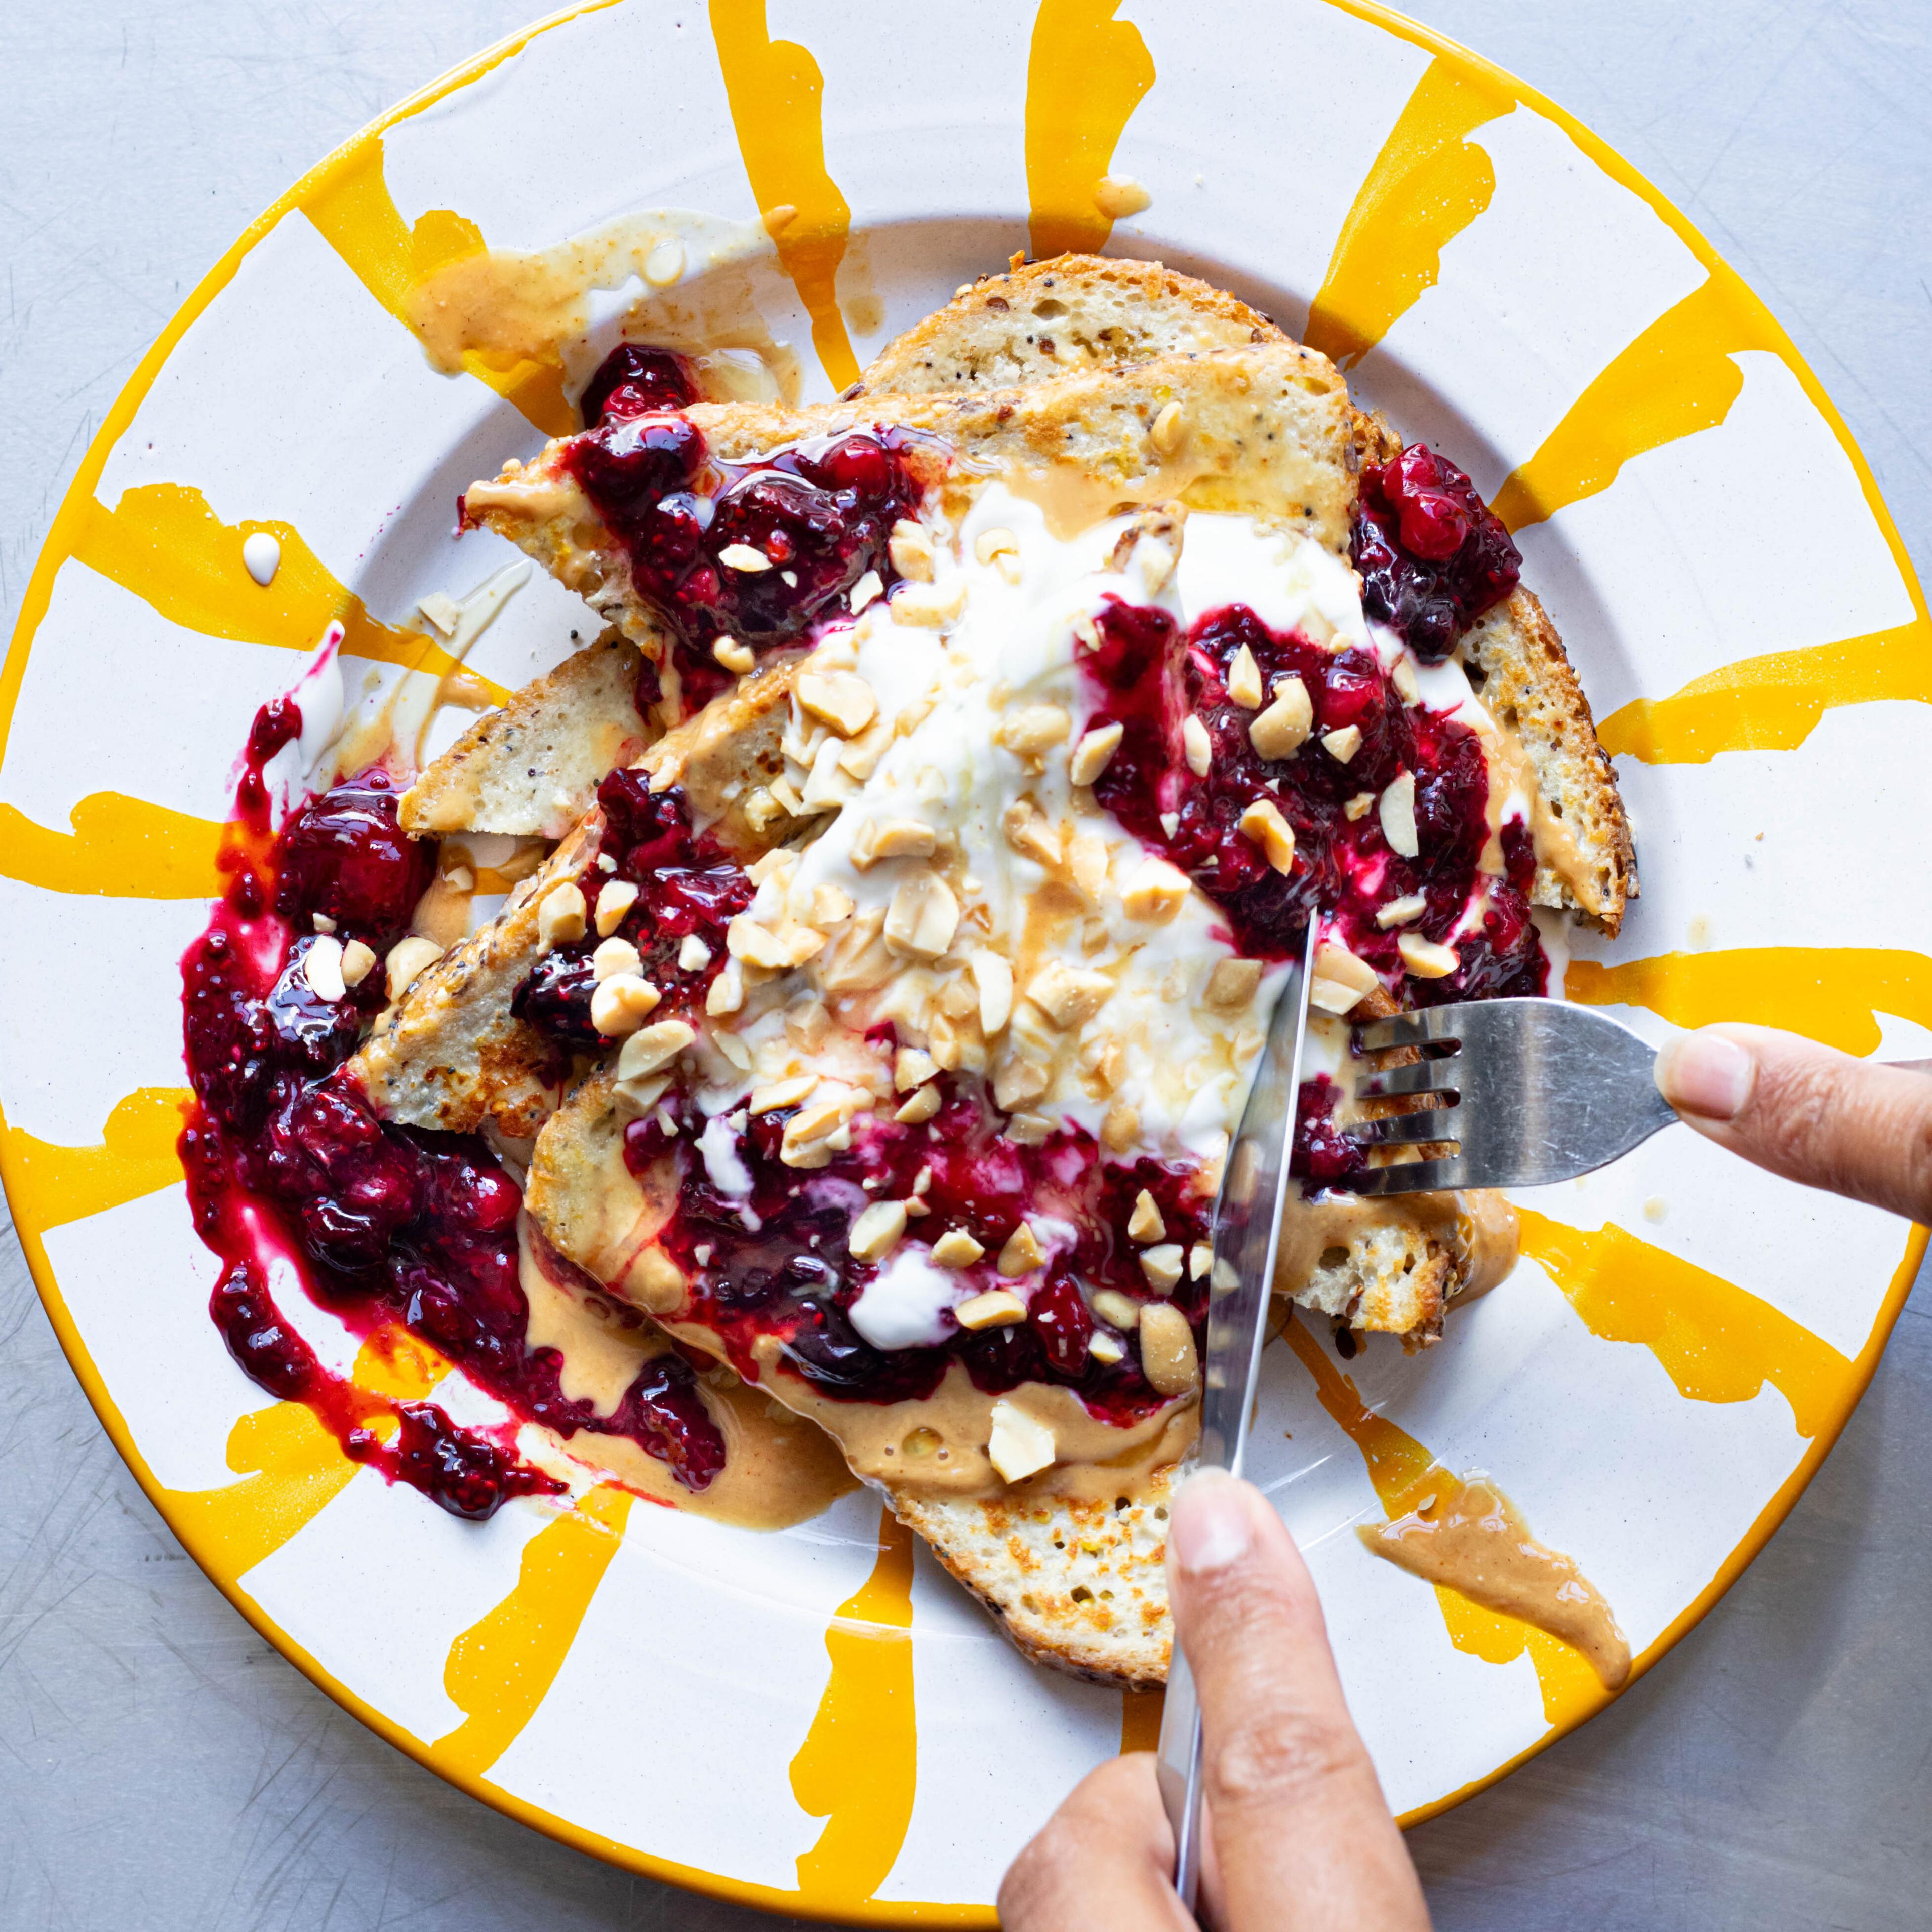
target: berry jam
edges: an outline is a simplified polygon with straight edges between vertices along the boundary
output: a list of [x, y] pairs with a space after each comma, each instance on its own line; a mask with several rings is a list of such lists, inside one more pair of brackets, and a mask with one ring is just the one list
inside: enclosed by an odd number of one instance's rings
[[[1526, 831], [1514, 843], [1505, 828], [1504, 875], [1480, 871], [1488, 832], [1489, 773], [1480, 738], [1456, 720], [1405, 706], [1374, 654], [1359, 647], [1334, 652], [1269, 628], [1244, 605], [1207, 612], [1183, 638], [1168, 612], [1112, 601], [1095, 619], [1100, 644], [1081, 661], [1100, 699], [1090, 727], [1119, 722], [1124, 736], [1094, 792], [1128, 831], [1187, 873], [1227, 916], [1238, 950], [1249, 957], [1278, 960], [1298, 954], [1306, 919], [1318, 908], [1337, 937], [1393, 985], [1404, 975], [1396, 933], [1376, 924], [1377, 909], [1398, 898], [1420, 894], [1426, 908], [1406, 929], [1456, 948], [1461, 964], [1444, 979], [1408, 980], [1406, 994], [1419, 1004], [1544, 990], [1546, 964], [1528, 908]], [[1269, 694], [1284, 680], [1300, 680], [1314, 719], [1308, 740], [1288, 758], [1264, 759], [1250, 737], [1255, 713], [1232, 702], [1227, 689], [1230, 666], [1244, 646], [1252, 654]], [[1348, 816], [1348, 802], [1378, 794], [1403, 771], [1414, 774], [1418, 856], [1407, 859], [1389, 847], [1376, 808]], [[1264, 798], [1276, 806], [1295, 836], [1292, 870], [1281, 874], [1238, 826], [1245, 809]], [[1190, 712], [1200, 718], [1212, 746], [1208, 775], [1197, 778], [1186, 763], [1181, 727]], [[1361, 736], [1346, 762], [1322, 743], [1323, 735], [1353, 727]]]
[[[629, 1437], [699, 1490], [722, 1468], [724, 1446], [685, 1361], [673, 1354], [646, 1363], [611, 1417], [562, 1394], [558, 1352], [526, 1345], [527, 1309], [518, 1275], [519, 1188], [480, 1138], [400, 1128], [378, 1120], [342, 1067], [385, 1000], [380, 964], [335, 1002], [320, 998], [307, 978], [316, 913], [380, 952], [404, 932], [431, 868], [429, 854], [399, 831], [395, 794], [386, 773], [372, 770], [308, 802], [272, 837], [260, 766], [300, 728], [268, 706], [257, 719], [238, 796], [235, 849], [260, 853], [259, 862], [230, 866], [234, 882], [183, 961], [185, 1053], [196, 1099], [180, 1145], [197, 1229], [225, 1264], [210, 1309], [239, 1365], [272, 1394], [310, 1404], [352, 1456], [419, 1489], [453, 1514], [485, 1518], [511, 1496], [555, 1492], [561, 1486], [518, 1460], [513, 1440], [518, 1421]], [[436, 1403], [398, 1402], [358, 1388], [326, 1369], [278, 1310], [266, 1282], [269, 1260], [292, 1264], [310, 1295], [362, 1336], [404, 1328], [504, 1403], [515, 1420], [492, 1430], [458, 1426]]]
[[[1133, 1350], [1110, 1366], [1091, 1353], [1094, 1319], [1078, 1285], [1117, 1289], [1139, 1303], [1154, 1298], [1134, 1247], [1120, 1234], [1143, 1188], [1160, 1206], [1168, 1242], [1205, 1242], [1211, 1209], [1194, 1171], [1144, 1158], [1129, 1165], [1106, 1160], [1084, 1132], [1064, 1128], [1036, 1147], [1004, 1138], [1004, 1121], [976, 1079], [940, 1075], [944, 1104], [930, 1121], [916, 1125], [861, 1117], [850, 1148], [824, 1168], [803, 1172], [782, 1164], [778, 1152], [791, 1110], [752, 1118], [738, 1133], [736, 1153], [753, 1177], [749, 1197], [739, 1202], [718, 1193], [694, 1142], [706, 1122], [676, 1095], [626, 1130], [625, 1159], [634, 1173], [676, 1177], [679, 1205], [658, 1238], [694, 1283], [682, 1315], [713, 1330], [742, 1374], [755, 1376], [754, 1340], [776, 1336], [785, 1364], [821, 1395], [839, 1401], [890, 1402], [930, 1396], [956, 1358], [980, 1390], [999, 1395], [1027, 1381], [1068, 1385], [1095, 1414], [1124, 1426], [1156, 1412], [1166, 1400], [1145, 1382]], [[1029, 1304], [1026, 1322], [974, 1332], [956, 1328], [938, 1346], [880, 1351], [860, 1336], [848, 1311], [884, 1266], [853, 1258], [847, 1247], [852, 1220], [874, 1199], [920, 1199], [930, 1212], [910, 1222], [900, 1247], [925, 1248], [943, 1232], [959, 1228], [981, 1243], [986, 1257], [958, 1276], [964, 1292], [1012, 1286]], [[1048, 1258], [1030, 1280], [1007, 1283], [996, 1273], [995, 1258], [1024, 1216], [1040, 1230]], [[1207, 1283], [1184, 1280], [1171, 1298], [1200, 1331], [1206, 1310]]]
[[[741, 866], [727, 856], [710, 832], [694, 833], [682, 788], [651, 794], [643, 772], [620, 769], [603, 779], [598, 796], [604, 817], [602, 850], [616, 863], [614, 872], [594, 868], [583, 881], [592, 918], [584, 938], [556, 947], [542, 958], [513, 995], [512, 1011], [566, 1052], [596, 1051], [611, 1043], [598, 1034], [590, 1015], [596, 980], [590, 955], [603, 940], [594, 916], [601, 894], [616, 883], [640, 888], [632, 907], [610, 934], [630, 942], [641, 956], [640, 973], [662, 995], [656, 1018], [701, 1012], [707, 989], [726, 962], [726, 927], [751, 902], [755, 890]], [[695, 938], [709, 956], [702, 965], [683, 964], [686, 942]]]
[[1522, 556], [1508, 533], [1460, 469], [1425, 446], [1416, 444], [1384, 464], [1364, 469], [1351, 556], [1362, 578], [1366, 614], [1390, 626], [1425, 664], [1443, 662], [1466, 628], [1516, 588]]
[[[687, 716], [730, 683], [711, 652], [721, 634], [758, 650], [799, 640], [817, 618], [842, 614], [851, 587], [869, 570], [886, 586], [895, 580], [886, 548], [892, 524], [914, 511], [923, 491], [912, 458], [929, 449], [908, 432], [884, 428], [779, 451], [754, 464], [727, 464], [712, 459], [702, 431], [679, 410], [690, 400], [688, 376], [664, 353], [625, 344], [607, 360], [585, 392], [586, 430], [568, 441], [563, 460], [629, 558], [635, 590], [653, 604], [671, 628]], [[734, 548], [756, 553], [764, 567], [736, 568], [722, 556]]]
[[1297, 1120], [1290, 1160], [1290, 1173], [1318, 1189], [1344, 1188], [1370, 1170], [1366, 1150], [1342, 1133], [1334, 1118], [1342, 1092], [1336, 1083], [1325, 1073], [1302, 1082], [1298, 1092]]
[[619, 345], [604, 360], [585, 388], [579, 406], [586, 428], [644, 414], [682, 409], [697, 399], [697, 388], [685, 359], [669, 351], [627, 343]]

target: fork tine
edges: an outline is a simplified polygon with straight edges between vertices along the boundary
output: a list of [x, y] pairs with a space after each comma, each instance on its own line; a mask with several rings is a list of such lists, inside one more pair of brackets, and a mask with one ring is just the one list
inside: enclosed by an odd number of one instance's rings
[[1429, 1109], [1358, 1123], [1342, 1129], [1342, 1137], [1361, 1147], [1456, 1141], [1460, 1139], [1454, 1118], [1457, 1110], [1454, 1106]]
[[1354, 1030], [1357, 1045], [1366, 1052], [1378, 1052], [1456, 1038], [1450, 1021], [1436, 1009], [1426, 1009], [1362, 1023]]
[[1431, 1060], [1365, 1074], [1358, 1086], [1358, 1097], [1366, 1099], [1395, 1096], [1452, 1093], [1458, 1090], [1458, 1060], [1453, 1058]]
[[1466, 1185], [1465, 1164], [1460, 1156], [1400, 1162], [1376, 1168], [1348, 1184], [1348, 1192], [1363, 1196], [1377, 1196], [1451, 1190]]

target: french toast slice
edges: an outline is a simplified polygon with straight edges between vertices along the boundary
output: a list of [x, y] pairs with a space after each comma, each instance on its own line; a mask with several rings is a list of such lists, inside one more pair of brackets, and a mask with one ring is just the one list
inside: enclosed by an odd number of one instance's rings
[[1288, 340], [1269, 319], [1213, 286], [1151, 262], [1064, 254], [976, 279], [942, 308], [886, 345], [848, 395], [907, 394], [1018, 386], [1088, 368], [1116, 368], [1157, 356], [1204, 352]]
[[[600, 854], [604, 817], [594, 802], [536, 874], [517, 886], [496, 916], [423, 972], [382, 1017], [349, 1068], [377, 1112], [397, 1124], [472, 1132], [487, 1123], [512, 1141], [532, 1137], [560, 1102], [571, 1071], [551, 1042], [512, 1011], [513, 998], [545, 949], [542, 904], [560, 886], [584, 886]], [[639, 766], [653, 772], [672, 763], [704, 826], [725, 851], [752, 858], [792, 828], [786, 814], [752, 810], [760, 780], [784, 769], [781, 746], [796, 658], [784, 656], [643, 752]]]
[[637, 704], [638, 676], [644, 660], [637, 647], [613, 629], [514, 694], [506, 704], [482, 716], [417, 778], [400, 801], [402, 829], [416, 838], [469, 832], [561, 840], [592, 807], [597, 785], [612, 769], [632, 764], [661, 733], [661, 724], [642, 716]]

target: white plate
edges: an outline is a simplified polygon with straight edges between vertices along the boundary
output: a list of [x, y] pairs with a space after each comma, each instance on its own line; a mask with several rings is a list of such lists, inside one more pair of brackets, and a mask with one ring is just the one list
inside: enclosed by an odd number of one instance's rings
[[[797, 347], [812, 396], [1016, 247], [1106, 236], [1090, 186], [1104, 172], [1144, 183], [1151, 204], [1112, 230], [1112, 248], [1198, 271], [1357, 362], [1357, 393], [1459, 459], [1522, 520], [1526, 574], [1562, 628], [1618, 760], [1637, 830], [1645, 892], [1615, 946], [1580, 942], [1569, 986], [1648, 1030], [1722, 1016], [1787, 1024], [1862, 1053], [1932, 1044], [1932, 906], [1897, 897], [1892, 826], [1926, 821], [1925, 608], [1867, 467], [1790, 340], [1678, 214], [1576, 122], [1504, 75], [1396, 16], [1316, 0], [1130, 0], [1124, 20], [1088, 0], [923, 14], [777, 6], [767, 46], [762, 6], [724, 0], [681, 17], [632, 0], [560, 16], [427, 89], [305, 176], [208, 275], [115, 404], [54, 525], [0, 682], [0, 1166], [36, 1276], [76, 1372], [135, 1473], [197, 1560], [284, 1654], [399, 1746], [488, 1801], [596, 1853], [726, 1896], [829, 1917], [984, 1922], [1004, 1864], [1080, 1772], [1150, 1728], [1154, 1709], [1024, 1666], [926, 1557], [878, 1548], [877, 1505], [855, 1496], [800, 1530], [763, 1537], [638, 1504], [623, 1532], [519, 1504], [476, 1528], [347, 1465], [297, 1410], [268, 1402], [230, 1363], [205, 1310], [214, 1266], [190, 1229], [172, 1145], [182, 1081], [177, 956], [203, 921], [215, 836], [245, 728], [352, 590], [352, 651], [436, 590], [461, 595], [508, 558], [494, 537], [453, 538], [457, 493], [541, 437], [490, 383], [434, 371], [396, 311], [458, 210], [495, 248], [539, 248], [643, 209], [745, 223], [789, 202], [806, 228], [850, 206], [850, 237], [817, 328], [770, 253], [748, 272], [770, 334]], [[1673, 1131], [1592, 1180], [1528, 1199], [1528, 1259], [1424, 1357], [1378, 1344], [1347, 1367], [1366, 1403], [1457, 1468], [1486, 1468], [1606, 1592], [1644, 1666], [1702, 1614], [1782, 1519], [1867, 1382], [1924, 1245], [1890, 1218], [1778, 1185]], [[1300, 1360], [1273, 1348], [1254, 1456], [1316, 1570], [1353, 1706], [1398, 1812], [1438, 1810], [1562, 1733], [1603, 1701], [1574, 1654], [1378, 1564], [1346, 1528], [1380, 1515], [1361, 1450], [1388, 1447], [1322, 1353], [1324, 1408]], [[514, 597], [472, 661], [508, 686], [557, 660], [582, 607], [541, 579]], [[242, 536], [266, 524], [281, 537], [283, 572], [265, 592], [242, 573]]]

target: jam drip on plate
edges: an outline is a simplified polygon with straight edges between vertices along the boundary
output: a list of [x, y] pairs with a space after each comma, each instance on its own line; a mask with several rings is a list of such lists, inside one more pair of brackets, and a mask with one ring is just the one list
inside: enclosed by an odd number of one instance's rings
[[882, 428], [780, 450], [752, 464], [715, 460], [702, 431], [680, 410], [691, 399], [688, 377], [664, 352], [624, 344], [609, 357], [584, 392], [586, 429], [566, 445], [564, 461], [628, 557], [634, 589], [656, 608], [671, 629], [686, 712], [694, 711], [731, 682], [712, 653], [721, 637], [756, 651], [800, 640], [814, 620], [845, 613], [853, 587], [869, 571], [886, 586], [895, 580], [887, 550], [892, 524], [915, 511], [923, 488], [908, 459], [916, 440], [905, 432]]
[[1362, 578], [1364, 611], [1394, 629], [1423, 662], [1433, 664], [1446, 660], [1463, 631], [1517, 587], [1522, 556], [1510, 536], [1461, 470], [1424, 446], [1415, 444], [1383, 464], [1365, 467], [1352, 541], [1352, 557]]
[[[1193, 1169], [1144, 1159], [1125, 1164], [1104, 1158], [1090, 1135], [1064, 1127], [1030, 1147], [1003, 1138], [1006, 1121], [975, 1078], [940, 1075], [943, 1104], [931, 1120], [915, 1125], [868, 1118], [855, 1123], [851, 1148], [805, 1173], [782, 1163], [779, 1148], [794, 1108], [723, 1123], [752, 1184], [742, 1198], [720, 1192], [699, 1137], [721, 1130], [675, 1094], [626, 1130], [625, 1160], [634, 1174], [676, 1179], [678, 1206], [658, 1238], [694, 1283], [682, 1315], [713, 1330], [742, 1374], [757, 1375], [756, 1341], [776, 1337], [782, 1363], [821, 1395], [836, 1400], [884, 1402], [930, 1396], [956, 1358], [980, 1391], [997, 1395], [1028, 1381], [1069, 1386], [1095, 1414], [1125, 1426], [1155, 1412], [1166, 1400], [1146, 1382], [1132, 1346], [1111, 1365], [1091, 1352], [1096, 1322], [1078, 1282], [1145, 1302], [1154, 1298], [1135, 1248], [1120, 1234], [1143, 1189], [1160, 1206], [1168, 1241], [1189, 1247], [1208, 1238], [1210, 1208]], [[1028, 1304], [1025, 1322], [969, 1332], [942, 1314], [943, 1337], [931, 1346], [879, 1349], [862, 1336], [849, 1310], [882, 1271], [905, 1265], [929, 1268], [931, 1241], [952, 1228], [969, 1233], [986, 1251], [982, 1260], [947, 1275], [964, 1295], [1010, 1288]], [[853, 1221], [872, 1202], [910, 1198], [925, 1206], [892, 1252], [876, 1262], [856, 1259], [847, 1246]], [[1046, 1258], [1030, 1276], [1010, 1280], [997, 1273], [996, 1258], [1024, 1217], [1035, 1228]], [[1170, 1298], [1201, 1330], [1208, 1288], [1184, 1273]]]
[[596, 979], [592, 956], [604, 939], [596, 916], [603, 893], [614, 886], [637, 886], [635, 902], [609, 935], [631, 943], [641, 956], [639, 972], [662, 996], [654, 1018], [702, 1013], [706, 993], [727, 959], [726, 928], [750, 903], [755, 890], [740, 866], [726, 855], [710, 833], [693, 833], [686, 794], [676, 786], [653, 794], [642, 771], [618, 769], [603, 779], [598, 795], [604, 818], [602, 850], [616, 866], [610, 873], [595, 868], [584, 882], [591, 919], [585, 937], [548, 952], [514, 992], [512, 1010], [566, 1052], [597, 1052], [614, 1043], [599, 1034], [590, 1017]]
[[[1398, 930], [1454, 946], [1460, 964], [1448, 976], [1408, 981], [1406, 994], [1419, 1004], [1544, 991], [1546, 966], [1528, 905], [1534, 858], [1526, 826], [1504, 826], [1502, 875], [1480, 869], [1488, 837], [1489, 772], [1480, 738], [1456, 720], [1406, 706], [1374, 654], [1361, 648], [1334, 652], [1268, 627], [1245, 605], [1210, 610], [1184, 636], [1166, 610], [1112, 601], [1095, 620], [1100, 643], [1081, 659], [1100, 700], [1091, 726], [1120, 722], [1123, 740], [1094, 788], [1096, 798], [1134, 836], [1187, 873], [1227, 916], [1237, 948], [1248, 957], [1279, 961], [1298, 951], [1305, 920], [1318, 908], [1348, 949], [1392, 981], [1402, 975]], [[1244, 647], [1252, 656], [1270, 700], [1285, 680], [1301, 681], [1313, 719], [1308, 736], [1288, 758], [1263, 758], [1250, 735], [1256, 714], [1228, 696], [1230, 669]], [[1376, 801], [1402, 772], [1413, 774], [1418, 854], [1405, 857], [1388, 844]], [[1294, 834], [1293, 865], [1283, 874], [1239, 827], [1244, 812], [1259, 800], [1272, 801]], [[1182, 726], [1190, 713], [1204, 727], [1210, 749], [1204, 776], [1189, 765]], [[1378, 908], [1412, 895], [1426, 902], [1419, 916], [1397, 930], [1378, 925]]]
[[[518, 1460], [514, 1436], [519, 1422], [631, 1437], [693, 1489], [703, 1489], [722, 1466], [724, 1447], [686, 1362], [674, 1353], [646, 1361], [611, 1416], [562, 1394], [558, 1352], [527, 1346], [528, 1308], [518, 1276], [519, 1187], [480, 1137], [401, 1129], [377, 1120], [341, 1066], [385, 1002], [382, 956], [405, 932], [434, 863], [430, 850], [401, 835], [388, 776], [372, 770], [310, 802], [272, 836], [261, 766], [300, 730], [299, 715], [285, 701], [258, 717], [238, 794], [230, 889], [182, 962], [186, 1052], [196, 1100], [181, 1145], [197, 1229], [224, 1264], [210, 1309], [238, 1364], [266, 1389], [310, 1404], [350, 1455], [415, 1486], [454, 1514], [482, 1518], [514, 1494], [554, 1492], [560, 1485]], [[463, 1369], [509, 1414], [494, 1427], [460, 1426], [435, 1402], [400, 1402], [355, 1387], [322, 1364], [276, 1307], [268, 1276], [280, 1267], [356, 1335], [404, 1329]], [[337, 949], [359, 940], [377, 956], [373, 970], [334, 998]]]

